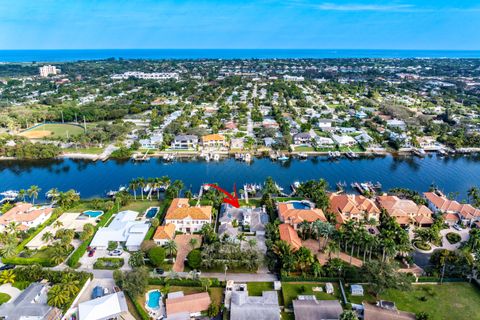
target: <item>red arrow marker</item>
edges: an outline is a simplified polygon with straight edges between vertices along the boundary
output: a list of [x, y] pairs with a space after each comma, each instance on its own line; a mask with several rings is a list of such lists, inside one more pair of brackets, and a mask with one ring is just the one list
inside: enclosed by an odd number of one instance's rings
[[234, 183], [234, 190], [233, 195], [221, 188], [216, 185], [212, 184], [206, 184], [206, 186], [212, 187], [221, 192], [225, 194], [226, 196], [223, 200], [224, 203], [227, 203], [233, 206], [234, 207], [238, 208], [240, 207], [238, 199], [236, 192], [236, 186]]

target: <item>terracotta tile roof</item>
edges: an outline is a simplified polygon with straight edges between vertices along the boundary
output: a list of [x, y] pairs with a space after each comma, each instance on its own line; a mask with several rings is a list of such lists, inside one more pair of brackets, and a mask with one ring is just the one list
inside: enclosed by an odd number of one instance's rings
[[34, 221], [38, 218], [43, 215], [48, 216], [53, 212], [53, 208], [49, 207], [36, 208], [31, 205], [33, 204], [27, 203], [17, 203], [14, 207], [1, 216], [0, 217], [0, 225], [7, 225], [11, 222], [26, 223]]
[[191, 314], [200, 312], [208, 309], [211, 302], [210, 296], [206, 291], [201, 293], [193, 294], [180, 297], [176, 298], [166, 298], [166, 306], [167, 316], [169, 317], [174, 314], [183, 312]]
[[322, 210], [317, 208], [313, 209], [295, 209], [291, 203], [279, 203], [277, 207], [280, 219], [283, 222], [288, 222], [293, 224], [297, 224], [303, 221], [312, 222], [317, 221], [315, 220], [327, 221]]
[[198, 206], [193, 207], [188, 204], [189, 200], [185, 198], [174, 198], [167, 212], [165, 219], [174, 220], [181, 220], [189, 217], [193, 220], [210, 220], [212, 213], [212, 206]]
[[279, 233], [280, 239], [286, 242], [291, 246], [294, 251], [298, 250], [302, 245], [301, 240], [296, 232], [291, 225], [283, 223], [279, 225]]
[[208, 135], [202, 136], [202, 142], [217, 141], [225, 141], [225, 137], [223, 135], [219, 134], [212, 134]]
[[460, 220], [458, 216], [456, 214], [452, 213], [447, 213], [443, 214], [443, 217], [445, 221], [454, 221], [456, 222]]
[[424, 193], [425, 198], [433, 204], [439, 211], [446, 212], [452, 212], [457, 213], [461, 216], [466, 219], [471, 219], [474, 217], [480, 216], [480, 210], [474, 207], [469, 204], [460, 204], [458, 201], [450, 200], [444, 196], [440, 196], [433, 192]]
[[173, 240], [175, 235], [175, 225], [171, 223], [170, 223], [163, 226], [158, 226], [153, 237], [154, 240], [162, 240], [166, 239], [169, 240]]
[[384, 196], [378, 196], [377, 200], [381, 207], [385, 209], [390, 216], [396, 218], [397, 222], [402, 225], [409, 224], [406, 218], [410, 217], [418, 223], [425, 224], [429, 224], [433, 223], [431, 216], [432, 212], [429, 208], [423, 205], [417, 205], [414, 201], [406, 199], [401, 199], [396, 196], [391, 196], [388, 195]]
[[[335, 194], [331, 194], [329, 197], [330, 203], [329, 211], [337, 215], [340, 214], [345, 216], [340, 220], [345, 220], [345, 217], [352, 215], [361, 215], [359, 214], [375, 215], [380, 214], [380, 210], [377, 206], [372, 200], [360, 195], [353, 195], [343, 194], [339, 195]], [[338, 223], [338, 217], [337, 220]]]

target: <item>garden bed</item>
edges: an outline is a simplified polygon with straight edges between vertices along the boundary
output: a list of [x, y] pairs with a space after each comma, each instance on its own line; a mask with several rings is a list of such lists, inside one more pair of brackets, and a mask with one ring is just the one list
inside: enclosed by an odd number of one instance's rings
[[457, 233], [454, 232], [450, 232], [446, 234], [446, 237], [447, 241], [451, 244], [455, 244], [461, 241], [461, 236]]
[[97, 259], [93, 266], [95, 268], [93, 269], [98, 269], [113, 270], [121, 268], [124, 264], [124, 259], [122, 258], [121, 258], [102, 257]]

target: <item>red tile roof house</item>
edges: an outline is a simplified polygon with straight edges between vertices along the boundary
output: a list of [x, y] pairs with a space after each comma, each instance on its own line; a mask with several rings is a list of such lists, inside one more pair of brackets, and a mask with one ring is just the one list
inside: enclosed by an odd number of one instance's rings
[[424, 195], [428, 202], [429, 208], [434, 212], [443, 214], [445, 217], [445, 214], [456, 214], [462, 223], [470, 225], [476, 221], [480, 221], [480, 209], [475, 208], [469, 204], [462, 204], [454, 200], [450, 200], [443, 195], [438, 194], [433, 192], [425, 192]]
[[326, 222], [327, 221], [324, 214], [322, 210], [317, 208], [299, 209], [295, 208], [293, 202], [281, 202], [277, 204], [277, 208], [279, 216], [281, 222], [289, 224], [296, 230], [299, 223], [303, 221], [312, 222], [319, 220]]
[[340, 195], [334, 194], [329, 195], [330, 204], [329, 211], [336, 215], [337, 224], [342, 224], [350, 220], [359, 221], [363, 221], [372, 219], [379, 221], [381, 210], [377, 206], [374, 201], [363, 196], [359, 195], [340, 194]]
[[402, 226], [407, 226], [411, 224], [423, 227], [428, 227], [433, 224], [432, 213], [430, 209], [423, 205], [418, 205], [411, 200], [401, 199], [396, 196], [390, 196], [387, 195], [383, 196], [378, 196], [377, 200], [380, 206], [385, 209], [388, 215], [396, 219], [397, 222]]
[[177, 292], [173, 292], [168, 294], [166, 301], [166, 309], [167, 317], [169, 318], [177, 314], [182, 314], [189, 315], [189, 317], [193, 317], [200, 316], [202, 311], [207, 310], [211, 302], [208, 292], [205, 292], [188, 295], [184, 295], [182, 291]]
[[301, 239], [299, 238], [298, 234], [291, 225], [284, 223], [279, 225], [279, 232], [280, 240], [287, 242], [291, 247], [293, 251], [295, 251], [299, 249], [302, 245]]
[[51, 215], [54, 209], [51, 207], [35, 207], [29, 203], [20, 203], [15, 204], [15, 206], [0, 217], [0, 232], [4, 231], [7, 226], [12, 222], [19, 224], [18, 229], [22, 231], [39, 226], [41, 224], [47, 220]]

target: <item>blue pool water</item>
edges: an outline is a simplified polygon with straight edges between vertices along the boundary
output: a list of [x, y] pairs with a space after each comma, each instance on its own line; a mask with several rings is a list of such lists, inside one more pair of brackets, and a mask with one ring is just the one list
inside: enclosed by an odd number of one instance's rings
[[150, 207], [146, 213], [146, 218], [151, 218], [155, 217], [159, 210], [160, 209], [156, 207], [152, 207], [151, 209]]
[[301, 201], [293, 201], [291, 202], [294, 208], [297, 209], [305, 210], [310, 209], [310, 206], [308, 204], [300, 202]]
[[148, 294], [148, 299], [147, 306], [152, 309], [158, 309], [160, 306], [160, 301], [161, 295], [160, 291], [156, 290], [154, 291], [150, 291]]
[[87, 210], [89, 211], [84, 211], [83, 214], [93, 218], [96, 218], [102, 215], [103, 213], [103, 211], [97, 210]]

